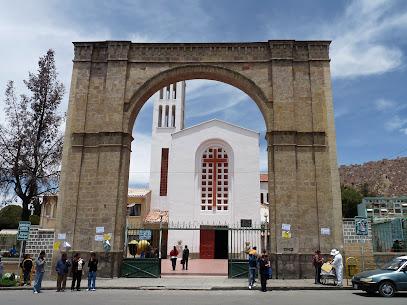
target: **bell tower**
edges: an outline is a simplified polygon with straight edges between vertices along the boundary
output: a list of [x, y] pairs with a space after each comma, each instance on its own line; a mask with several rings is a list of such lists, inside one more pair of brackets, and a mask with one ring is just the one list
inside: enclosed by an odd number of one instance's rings
[[171, 143], [171, 134], [184, 128], [185, 85], [184, 81], [168, 85], [160, 90], [155, 97], [153, 111], [153, 119], [151, 149], [150, 180], [150, 188], [152, 192], [151, 205], [151, 209], [157, 209], [168, 210], [167, 196], [168, 178], [168, 166]]

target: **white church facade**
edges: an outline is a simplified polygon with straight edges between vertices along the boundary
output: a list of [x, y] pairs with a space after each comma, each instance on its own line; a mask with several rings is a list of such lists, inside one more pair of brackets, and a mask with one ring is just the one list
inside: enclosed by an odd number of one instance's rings
[[228, 231], [219, 228], [258, 226], [261, 221], [259, 199], [260, 182], [259, 177], [259, 133], [219, 120], [211, 120], [184, 129], [185, 91], [185, 82], [179, 82], [163, 88], [154, 99], [150, 175], [151, 209], [168, 212], [168, 227], [186, 224], [201, 230], [168, 230], [168, 249], [175, 245], [188, 245], [192, 253], [199, 254], [199, 258], [227, 258], [228, 248]]

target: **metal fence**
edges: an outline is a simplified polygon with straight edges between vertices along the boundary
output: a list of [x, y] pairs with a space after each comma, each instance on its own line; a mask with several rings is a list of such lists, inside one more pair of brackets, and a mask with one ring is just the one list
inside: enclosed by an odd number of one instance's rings
[[372, 223], [372, 234], [373, 252], [407, 252], [407, 219], [400, 218], [396, 218], [391, 220], [385, 220], [378, 222]]
[[[228, 260], [228, 276], [234, 278], [248, 276], [247, 259], [247, 253], [251, 248], [256, 247], [259, 253], [265, 249], [269, 253], [270, 245], [269, 238], [270, 234], [267, 224], [255, 225], [249, 225], [241, 224], [232, 226], [219, 224], [215, 225], [211, 224], [198, 225], [193, 223], [170, 223], [169, 225], [160, 228], [152, 227], [131, 227], [127, 228], [125, 258], [122, 265], [122, 276], [129, 277], [145, 277], [160, 276], [156, 273], [161, 272], [161, 268], [153, 265], [160, 265], [160, 260], [166, 258], [170, 249], [175, 245], [182, 252], [185, 242], [175, 237], [178, 236], [190, 236], [187, 243], [190, 248], [190, 257], [193, 259], [202, 259], [215, 258]], [[204, 244], [213, 242], [212, 247]], [[197, 246], [197, 240], [199, 240], [199, 246]], [[207, 241], [203, 240], [207, 237]]]

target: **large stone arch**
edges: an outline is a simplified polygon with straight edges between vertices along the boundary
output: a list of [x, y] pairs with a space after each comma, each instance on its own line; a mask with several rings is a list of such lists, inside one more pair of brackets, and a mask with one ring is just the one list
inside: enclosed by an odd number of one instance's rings
[[[267, 128], [270, 210], [271, 250], [279, 271], [284, 264], [285, 277], [297, 277], [310, 271], [309, 256], [317, 247], [327, 253], [331, 247], [342, 248], [342, 228], [339, 177], [336, 160], [336, 145], [330, 74], [329, 41], [308, 41], [278, 40], [264, 42], [228, 43], [134, 43], [127, 41], [84, 42], [74, 43], [75, 50], [63, 154], [57, 220], [57, 233], [65, 233], [73, 251], [89, 252], [94, 251], [101, 253], [101, 275], [118, 276], [122, 254], [124, 234], [132, 126], [139, 110], [148, 98], [161, 86], [177, 80], [197, 78], [208, 78], [228, 83], [244, 91], [255, 101], [263, 115]], [[95, 226], [104, 226], [107, 233], [112, 233], [112, 250], [108, 256], [104, 255], [101, 243], [94, 240]], [[292, 239], [282, 239], [282, 226], [285, 222], [291, 225]], [[330, 235], [321, 235], [321, 228], [330, 228]]]
[[153, 77], [149, 79], [142, 85], [137, 90], [126, 105], [125, 109], [130, 115], [128, 131], [131, 132], [134, 122], [139, 111], [144, 104], [155, 92], [169, 84], [185, 80], [198, 79], [203, 79], [214, 80], [229, 84], [241, 90], [251, 97], [258, 107], [264, 118], [267, 130], [271, 128], [272, 117], [267, 105], [269, 101], [261, 88], [252, 81], [242, 74], [227, 68], [210, 64], [196, 64], [194, 65], [188, 64], [169, 69], [159, 73]]

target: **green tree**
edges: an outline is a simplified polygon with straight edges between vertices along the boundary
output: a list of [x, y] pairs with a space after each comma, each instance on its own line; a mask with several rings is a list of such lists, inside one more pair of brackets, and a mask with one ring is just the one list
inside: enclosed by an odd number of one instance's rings
[[349, 187], [341, 187], [342, 209], [343, 217], [346, 218], [352, 218], [356, 216], [357, 216], [357, 205], [362, 202], [363, 197], [361, 193], [357, 190], [353, 188]]
[[0, 230], [3, 229], [17, 229], [19, 225], [19, 221], [21, 220], [22, 209], [20, 206], [14, 205], [8, 205], [0, 210]]
[[24, 81], [29, 93], [21, 95], [18, 99], [15, 93], [13, 80], [7, 84], [5, 95], [5, 106], [6, 121], [4, 125], [0, 124], [0, 189], [6, 194], [13, 194], [21, 199], [22, 205], [22, 220], [28, 220], [30, 215], [29, 205], [33, 204], [38, 213], [39, 207], [38, 196], [48, 192], [54, 193], [58, 189], [59, 171], [62, 149], [62, 142], [63, 138], [59, 130], [63, 117], [57, 113], [64, 94], [64, 86], [58, 81], [53, 50], [49, 50], [44, 56], [39, 59], [37, 73], [29, 73], [28, 79]]

